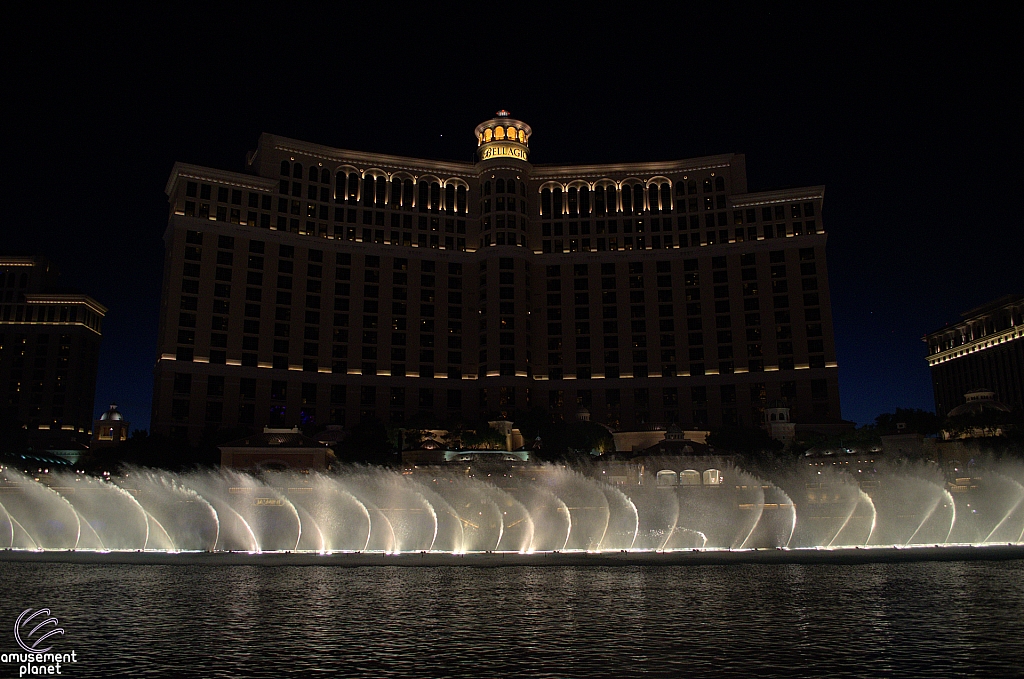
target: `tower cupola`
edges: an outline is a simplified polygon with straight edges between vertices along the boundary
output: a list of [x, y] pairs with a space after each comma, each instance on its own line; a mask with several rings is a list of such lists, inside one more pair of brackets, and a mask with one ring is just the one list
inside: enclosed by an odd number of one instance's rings
[[495, 117], [480, 124], [475, 129], [475, 135], [478, 141], [478, 161], [484, 161], [494, 159], [516, 159], [528, 162], [529, 150], [529, 138], [533, 132], [530, 126], [523, 122], [512, 118], [508, 111], [501, 110], [496, 113]]

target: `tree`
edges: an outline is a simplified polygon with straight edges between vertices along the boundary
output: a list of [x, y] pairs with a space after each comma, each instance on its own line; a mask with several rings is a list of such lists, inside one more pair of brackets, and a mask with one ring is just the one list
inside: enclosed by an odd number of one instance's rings
[[353, 463], [361, 463], [379, 465], [388, 465], [395, 464], [397, 460], [395, 449], [391, 442], [387, 427], [379, 420], [375, 418], [368, 418], [353, 427], [346, 438], [339, 443], [338, 461]]
[[569, 450], [581, 454], [589, 455], [593, 452], [601, 453], [614, 451], [614, 442], [613, 438], [607, 429], [599, 424], [583, 421], [568, 423], [566, 430], [566, 442]]
[[26, 430], [22, 423], [16, 419], [11, 411], [5, 410], [0, 410], [0, 453], [16, 454], [24, 452], [28, 447]]
[[743, 454], [753, 454], [765, 451], [781, 451], [784, 446], [781, 442], [771, 438], [766, 431], [760, 428], [735, 426], [722, 428], [714, 431], [707, 437], [707, 443], [717, 450]]
[[[942, 419], [934, 413], [919, 409], [909, 409], [897, 408], [894, 413], [885, 413], [878, 415], [875, 419], [878, 435], [893, 435], [899, 433], [915, 433], [927, 436], [938, 433], [942, 427]], [[905, 424], [905, 429], [899, 431], [897, 424]]]
[[506, 437], [486, 424], [482, 424], [473, 429], [464, 430], [461, 434], [461, 440], [462, 446], [467, 449], [503, 450], [506, 445]]

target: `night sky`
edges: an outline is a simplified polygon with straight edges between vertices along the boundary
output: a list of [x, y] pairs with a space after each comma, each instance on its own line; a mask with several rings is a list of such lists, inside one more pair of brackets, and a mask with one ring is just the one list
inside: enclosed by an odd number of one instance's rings
[[608, 11], [591, 4], [572, 10], [441, 16], [440, 12], [364, 14], [313, 12], [274, 17], [245, 6], [244, 15], [230, 18], [176, 5], [174, 10], [50, 15], [6, 21], [3, 38], [3, 108], [7, 134], [0, 166], [3, 201], [0, 254], [42, 254], [58, 263], [64, 286], [88, 293], [107, 306], [95, 411], [116, 400], [134, 427], [148, 428], [167, 208], [164, 186], [175, 160], [243, 172], [245, 156], [263, 131], [341, 148], [471, 162], [474, 126], [502, 107], [532, 126], [531, 159], [536, 163], [659, 161], [733, 152], [746, 154], [749, 190], [822, 185], [843, 418], [863, 424], [896, 407], [934, 409], [922, 335], [958, 319], [960, 313], [1008, 293], [1024, 293], [1020, 118], [1021, 63], [1014, 12], [977, 7], [937, 16], [921, 10], [859, 10], [845, 15], [819, 10], [670, 11], [628, 2]]

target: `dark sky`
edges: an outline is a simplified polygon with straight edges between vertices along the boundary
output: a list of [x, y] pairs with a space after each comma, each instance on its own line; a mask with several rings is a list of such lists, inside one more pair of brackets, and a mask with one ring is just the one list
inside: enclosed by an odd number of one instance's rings
[[6, 22], [2, 39], [3, 107], [8, 133], [0, 166], [3, 201], [0, 254], [44, 254], [59, 264], [64, 285], [89, 293], [107, 306], [95, 411], [116, 400], [135, 427], [148, 427], [167, 204], [163, 189], [174, 160], [239, 171], [262, 131], [348, 149], [468, 161], [474, 149], [473, 126], [503, 107], [532, 126], [531, 157], [536, 164], [665, 160], [731, 152], [746, 153], [750, 191], [825, 184], [824, 214], [844, 418], [863, 424], [896, 407], [934, 408], [922, 336], [987, 300], [1024, 291], [1021, 149], [1021, 61], [1016, 13], [978, 6], [937, 16], [915, 10], [785, 11], [727, 6], [713, 12], [659, 9], [657, 5], [626, 3], [606, 11], [593, 4], [532, 15], [523, 10], [444, 16], [436, 8], [416, 15], [393, 7], [375, 14], [313, 12], [276, 17], [248, 7], [235, 17], [176, 6], [167, 12], [51, 14]]

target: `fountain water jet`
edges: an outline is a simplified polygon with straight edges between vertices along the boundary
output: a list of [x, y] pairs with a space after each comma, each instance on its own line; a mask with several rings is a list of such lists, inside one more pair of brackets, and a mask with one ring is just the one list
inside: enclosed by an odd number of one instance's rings
[[412, 477], [381, 469], [347, 469], [335, 474], [266, 473], [260, 476], [212, 471], [177, 474], [134, 468], [112, 481], [67, 474], [48, 475], [43, 483], [7, 468], [0, 491], [0, 550], [303, 552], [307, 553], [432, 551], [445, 553], [566, 551], [595, 552], [935, 545], [1021, 542], [1024, 535], [1024, 477], [1019, 466], [995, 463], [974, 475], [970, 485], [945, 484], [931, 468], [910, 468], [858, 477], [844, 473], [789, 475], [778, 485], [736, 467], [725, 469], [728, 485], [688, 470], [686, 475], [658, 474], [658, 483], [612, 486], [566, 468], [539, 466], [529, 472], [533, 479], [504, 476], [494, 482], [438, 468]]

